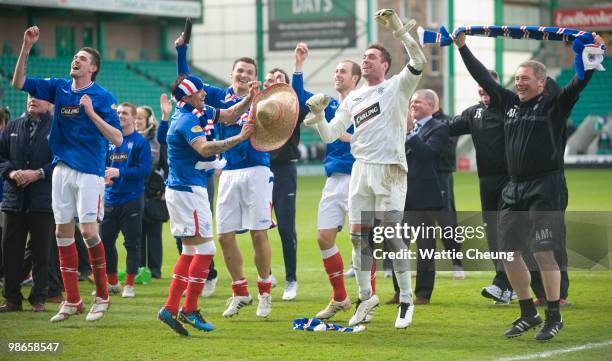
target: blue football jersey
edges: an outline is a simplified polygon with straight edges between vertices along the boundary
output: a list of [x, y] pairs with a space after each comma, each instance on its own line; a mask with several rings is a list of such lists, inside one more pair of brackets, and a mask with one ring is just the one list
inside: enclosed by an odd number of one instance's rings
[[[324, 162], [325, 171], [328, 177], [335, 173], [351, 174], [353, 164], [355, 160], [351, 153], [350, 143], [338, 139], [333, 142], [326, 145], [326, 150]], [[310, 111], [305, 102], [314, 94], [304, 89], [303, 73], [293, 73], [292, 86], [298, 96], [298, 100], [300, 105], [301, 110], [308, 112]], [[328, 105], [325, 109], [325, 116], [327, 123], [333, 119], [340, 104], [338, 100], [332, 97]], [[347, 133], [354, 134], [354, 129], [352, 125], [347, 129]]]
[[120, 122], [116, 112], [117, 107], [115, 98], [111, 93], [94, 82], [87, 87], [80, 89], [72, 89], [72, 80], [55, 78], [47, 79], [27, 78], [22, 89], [36, 98], [48, 101], [56, 105], [49, 138], [49, 145], [54, 158], [54, 163], [61, 161], [73, 169], [79, 172], [104, 176], [106, 155], [108, 142], [79, 104], [82, 96], [86, 94], [90, 96], [95, 112], [110, 125], [121, 131]]
[[[216, 156], [203, 157], [190, 145], [196, 140], [203, 137], [212, 140], [212, 135], [206, 136], [200, 120], [195, 115], [188, 111], [177, 107], [171, 119], [167, 135], [169, 175], [166, 181], [167, 186], [179, 190], [190, 190], [190, 186], [197, 186], [206, 187], [207, 183], [206, 175], [207, 171], [202, 169], [198, 169], [198, 162], [209, 162], [215, 160]], [[205, 112], [207, 116], [213, 116], [214, 109], [206, 107]]]
[[[261, 152], [254, 149], [248, 139], [247, 139], [222, 154], [227, 163], [224, 169], [228, 170], [241, 169], [257, 166], [263, 166], [270, 167], [270, 157], [268, 152]], [[231, 86], [224, 90], [207, 84], [204, 87], [207, 94], [205, 99], [205, 103], [215, 108], [226, 109], [241, 101], [242, 97], [235, 95]], [[218, 138], [221, 140], [226, 139], [239, 134], [242, 126], [248, 117], [248, 113], [244, 113], [241, 117], [240, 121], [235, 124], [229, 126], [219, 123], [216, 129]]]

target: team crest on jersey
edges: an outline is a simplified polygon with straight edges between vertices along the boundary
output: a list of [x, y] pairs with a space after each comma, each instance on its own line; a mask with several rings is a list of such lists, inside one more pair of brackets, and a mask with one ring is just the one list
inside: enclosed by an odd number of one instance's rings
[[111, 109], [116, 110], [118, 107], [118, 105], [116, 104], [112, 104], [111, 107]]
[[375, 117], [376, 116], [381, 114], [380, 106], [379, 101], [363, 110], [354, 117], [355, 126], [356, 128], [360, 126], [369, 120]]
[[381, 95], [383, 94], [385, 89], [383, 88], [385, 87], [378, 87], [376, 90], [377, 93]]
[[474, 118], [478, 119], [482, 118], [482, 111], [483, 109], [482, 108], [478, 108], [476, 109], [476, 113], [474, 117]]
[[519, 108], [516, 106], [512, 107], [514, 108], [509, 109], [507, 113], [506, 114], [507, 117], [512, 119], [513, 120], [515, 119], [517, 110]]
[[65, 106], [60, 108], [60, 115], [63, 116], [75, 116], [79, 115], [80, 111], [80, 106]]
[[129, 142], [127, 145], [127, 147], [130, 151], [133, 147], [133, 142]]
[[199, 125], [198, 125], [191, 127], [191, 132], [195, 133], [199, 132], [203, 132], [203, 128]]

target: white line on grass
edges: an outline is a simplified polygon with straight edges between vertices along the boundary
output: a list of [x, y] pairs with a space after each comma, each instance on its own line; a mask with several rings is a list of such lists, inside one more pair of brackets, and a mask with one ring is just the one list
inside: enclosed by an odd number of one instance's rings
[[604, 347], [612, 345], [612, 340], [602, 341], [604, 342], [593, 343], [589, 343], [582, 345], [574, 347], [554, 350], [547, 351], [531, 354], [521, 356], [509, 357], [497, 359], [497, 361], [503, 361], [526, 360], [537, 359], [541, 358], [545, 358], [557, 355], [562, 354], [580, 351], [598, 348]]

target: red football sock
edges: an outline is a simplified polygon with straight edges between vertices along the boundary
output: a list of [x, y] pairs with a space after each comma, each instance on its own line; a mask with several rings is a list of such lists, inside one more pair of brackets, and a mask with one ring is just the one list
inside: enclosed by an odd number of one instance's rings
[[373, 261], [371, 272], [371, 283], [372, 295], [375, 295], [376, 293], [376, 264], [374, 260]]
[[249, 295], [248, 288], [248, 284], [246, 278], [245, 279], [244, 277], [239, 280], [232, 283], [232, 287], [233, 295], [236, 296], [247, 296]]
[[58, 246], [61, 274], [66, 294], [66, 301], [69, 303], [77, 303], [80, 299], [78, 287], [78, 257], [76, 245], [74, 242], [68, 246]]
[[268, 278], [268, 280], [264, 282], [265, 281], [258, 281], [257, 283], [259, 294], [268, 293], [266, 294], [271, 294], [271, 288], [272, 284], [270, 278]]
[[104, 299], [108, 299], [108, 291], [107, 284], [108, 282], [106, 274], [106, 265], [105, 252], [104, 247], [102, 241], [99, 241], [94, 247], [88, 248], [88, 252], [91, 266], [96, 286], [96, 296]]
[[166, 303], [164, 306], [171, 314], [176, 315], [178, 311], [180, 299], [188, 283], [188, 277], [190, 265], [193, 258], [192, 255], [181, 254], [174, 267], [173, 274], [169, 289], [168, 296]]
[[136, 274], [127, 273], [126, 276], [125, 285], [128, 286], [134, 286], [134, 282], [135, 280]]
[[332, 256], [323, 260], [324, 266], [333, 289], [333, 300], [340, 302], [346, 299], [347, 295], [344, 283], [343, 267], [343, 261], [339, 251]]
[[111, 285], [117, 285], [119, 281], [118, 282], [118, 278], [117, 273], [113, 273], [111, 274], [107, 274], [108, 282]]
[[198, 298], [201, 293], [207, 278], [209, 272], [209, 268], [213, 255], [198, 255], [200, 254], [194, 256], [194, 258], [189, 267], [189, 280], [187, 288], [187, 293], [182, 308], [183, 312], [188, 313], [192, 313], [198, 309]]

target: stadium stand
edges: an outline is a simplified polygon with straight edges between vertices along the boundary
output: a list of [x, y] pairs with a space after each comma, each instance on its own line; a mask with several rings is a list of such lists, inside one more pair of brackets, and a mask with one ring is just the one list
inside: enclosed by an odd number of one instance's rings
[[[612, 87], [609, 86], [612, 84], [612, 74], [609, 69], [612, 69], [612, 57], [606, 57], [602, 65], [609, 71], [601, 72], [596, 72], [584, 91], [582, 93], [579, 101], [573, 109], [571, 117], [577, 129], [584, 119], [589, 115], [598, 115], [606, 117], [612, 110], [609, 102], [612, 97]], [[575, 74], [574, 68], [562, 69], [556, 80], [560, 86], [565, 86]]]
[[[140, 105], [149, 105], [155, 108], [159, 102], [159, 95], [163, 92], [169, 93], [169, 88], [176, 75], [176, 68], [175, 61], [144, 61], [128, 63], [121, 61], [103, 60], [102, 68], [97, 80], [99, 84], [111, 91], [119, 102], [126, 101]], [[0, 56], [0, 85], [4, 91], [4, 98], [0, 100], [3, 105], [8, 106], [15, 117], [25, 111], [26, 94], [11, 87], [10, 82], [16, 61], [16, 56]], [[52, 76], [59, 77], [68, 77], [70, 58], [61, 57], [55, 58], [31, 57], [28, 61], [28, 76], [47, 78]], [[201, 72], [199, 72], [203, 79], [215, 85], [225, 87], [226, 85]]]
[[[162, 61], [140, 61], [104, 60], [97, 81], [102, 86], [111, 91], [119, 102], [127, 101], [139, 105], [148, 105], [158, 110], [160, 92], [169, 93], [169, 89], [176, 76], [176, 64], [174, 60]], [[17, 57], [10, 55], [2, 55], [0, 59], [0, 104], [9, 108], [14, 119], [25, 111], [27, 94], [23, 92], [13, 89], [10, 84]], [[28, 61], [28, 76], [47, 78], [52, 76], [59, 77], [68, 77], [71, 58], [62, 57], [54, 58], [30, 57]], [[320, 136], [310, 128], [301, 126], [301, 141], [307, 147], [321, 143]], [[225, 88], [228, 84], [192, 66], [192, 70], [208, 83]]]

